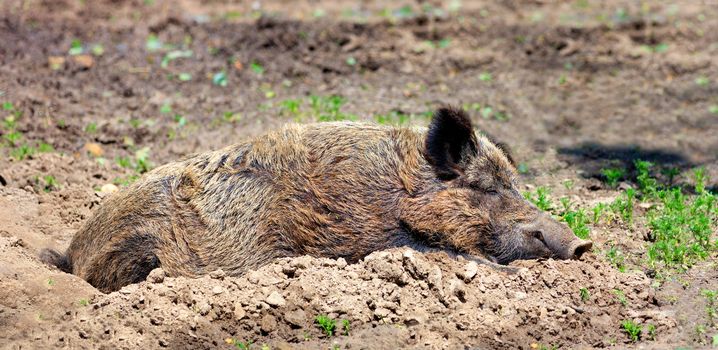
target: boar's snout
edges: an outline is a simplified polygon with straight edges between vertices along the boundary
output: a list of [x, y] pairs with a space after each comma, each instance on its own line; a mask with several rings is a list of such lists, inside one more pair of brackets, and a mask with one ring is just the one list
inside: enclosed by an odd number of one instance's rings
[[591, 240], [585, 240], [578, 238], [566, 224], [559, 222], [546, 213], [541, 213], [537, 219], [525, 228], [529, 232], [531, 236], [536, 237], [543, 242], [550, 252], [553, 257], [561, 259], [579, 259], [583, 254], [591, 249], [593, 244]]

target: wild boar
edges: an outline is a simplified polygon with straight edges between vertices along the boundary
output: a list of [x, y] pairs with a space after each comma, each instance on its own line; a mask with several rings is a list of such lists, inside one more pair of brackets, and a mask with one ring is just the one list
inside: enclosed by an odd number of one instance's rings
[[592, 242], [578, 239], [566, 225], [558, 222], [523, 198], [518, 189], [515, 166], [505, 150], [474, 131], [470, 118], [464, 111], [448, 107], [437, 110], [428, 128], [405, 128], [346, 122], [287, 126], [259, 137], [216, 151], [199, 154], [156, 168], [127, 188], [109, 197], [76, 234], [64, 255], [49, 249], [40, 254], [44, 261], [81, 277], [102, 291], [114, 291], [125, 285], [144, 280], [151, 270], [160, 266], [171, 276], [198, 276], [220, 268], [230, 275], [240, 275], [276, 258], [306, 255], [344, 259], [353, 263], [374, 251], [401, 246], [409, 246], [421, 251], [441, 249], [484, 262], [506, 264], [517, 259], [550, 258], [577, 258], [592, 247]]

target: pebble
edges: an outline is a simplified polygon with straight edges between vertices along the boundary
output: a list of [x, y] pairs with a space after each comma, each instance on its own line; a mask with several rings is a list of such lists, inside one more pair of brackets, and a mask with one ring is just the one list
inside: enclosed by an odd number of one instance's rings
[[218, 269], [209, 273], [210, 278], [215, 279], [223, 280], [226, 276], [226, 274], [222, 269]]
[[165, 280], [166, 274], [164, 270], [160, 268], [156, 268], [151, 271], [148, 275], [146, 279], [148, 282], [153, 283], [161, 283]]
[[198, 312], [203, 316], [207, 315], [211, 310], [211, 305], [205, 301], [200, 301], [197, 305]]
[[284, 317], [286, 321], [295, 326], [300, 327], [304, 326], [306, 322], [307, 318], [306, 313], [301, 309], [296, 309], [296, 310], [285, 313]]
[[478, 272], [478, 268], [479, 268], [477, 263], [473, 261], [472, 261], [468, 263], [467, 263], [464, 268], [464, 272], [462, 277], [465, 282], [468, 283], [475, 277]]
[[234, 317], [236, 321], [243, 319], [246, 315], [246, 313], [240, 302], [235, 302], [234, 305]]
[[277, 323], [275, 319], [272, 315], [268, 314], [267, 314], [261, 319], [260, 324], [260, 329], [266, 333], [270, 333], [276, 329]]
[[224, 290], [221, 286], [214, 286], [212, 289], [212, 294], [215, 295], [221, 294], [225, 291]]
[[119, 190], [119, 189], [116, 185], [109, 183], [103, 185], [100, 190], [100, 195], [103, 196], [113, 193]]
[[286, 302], [284, 298], [279, 292], [275, 291], [273, 291], [265, 300], [268, 305], [275, 307], [280, 307], [286, 305]]
[[378, 307], [374, 312], [374, 315], [378, 318], [386, 318], [391, 312], [390, 310], [382, 307]]

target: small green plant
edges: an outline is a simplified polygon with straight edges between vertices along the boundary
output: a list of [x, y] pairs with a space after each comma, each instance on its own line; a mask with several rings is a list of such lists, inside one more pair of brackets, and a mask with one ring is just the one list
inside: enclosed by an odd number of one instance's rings
[[280, 102], [280, 115], [290, 115], [296, 117], [300, 116], [300, 108], [302, 101], [299, 99], [288, 99]]
[[588, 219], [584, 209], [579, 209], [575, 211], [570, 210], [564, 213], [562, 217], [563, 219], [571, 229], [577, 237], [583, 239], [587, 239], [590, 235], [590, 230], [588, 226]]
[[628, 305], [628, 302], [624, 292], [622, 290], [618, 289], [614, 289], [612, 292], [616, 297], [620, 304], [625, 307]]
[[657, 333], [656, 326], [652, 324], [648, 324], [645, 329], [646, 331], [647, 339], [650, 340], [655, 340]]
[[653, 163], [645, 161], [638, 160], [634, 162], [638, 174], [637, 177], [637, 181], [640, 189], [645, 197], [655, 197], [657, 192], [659, 188], [657, 180], [650, 175], [650, 171], [653, 166]]
[[51, 175], [46, 175], [42, 178], [44, 183], [43, 188], [44, 192], [49, 192], [55, 189], [59, 188], [58, 183], [55, 177]]
[[215, 73], [212, 78], [212, 80], [213, 84], [222, 87], [226, 87], [228, 83], [227, 79], [227, 75], [225, 71], [222, 71]]
[[625, 170], [620, 168], [605, 168], [601, 170], [601, 172], [605, 179], [607, 184], [612, 188], [616, 188], [619, 181], [625, 177]]
[[85, 132], [90, 133], [95, 133], [97, 130], [97, 124], [94, 122], [90, 122], [92, 123], [88, 123], [85, 128]]
[[350, 334], [350, 324], [349, 320], [345, 319], [343, 319], [342, 322], [344, 333], [345, 336], [349, 336]]
[[252, 62], [250, 65], [250, 69], [255, 73], [260, 75], [264, 73], [265, 70], [264, 67], [260, 64], [256, 62]]
[[718, 316], [718, 312], [716, 308], [716, 301], [718, 298], [718, 290], [709, 290], [705, 289], [700, 292], [705, 298], [707, 303], [706, 310], [709, 322], [712, 327], [716, 327], [716, 319]]
[[524, 195], [525, 198], [534, 204], [540, 209], [545, 211], [549, 211], [553, 208], [550, 198], [550, 190], [546, 187], [540, 186], [536, 188], [535, 193], [529, 192], [525, 192]]
[[592, 215], [592, 220], [594, 225], [598, 223], [601, 218], [606, 210], [608, 209], [608, 205], [604, 203], [597, 203], [592, 209], [593, 217]]
[[[649, 264], [653, 267], [666, 267], [685, 270], [697, 262], [706, 258], [718, 248], [718, 243], [714, 237], [715, 225], [718, 215], [718, 197], [705, 188], [706, 177], [704, 169], [698, 169], [694, 173], [696, 195], [691, 197], [684, 194], [680, 188], [675, 188], [656, 190], [652, 192], [659, 204], [647, 213], [648, 224], [651, 229], [651, 236], [653, 243], [648, 247], [647, 254]], [[644, 183], [651, 184], [651, 179], [644, 179]]]
[[623, 220], [623, 222], [631, 226], [633, 222], [634, 201], [636, 194], [635, 189], [631, 188], [627, 188], [622, 195], [617, 198], [614, 202], [610, 204], [610, 208]]
[[488, 82], [492, 81], [492, 77], [491, 73], [487, 72], [483, 72], [479, 75], [479, 79], [484, 82]]
[[615, 267], [621, 272], [625, 272], [626, 268], [624, 264], [625, 258], [621, 250], [620, 250], [615, 246], [612, 245], [606, 252], [606, 257], [611, 264]]
[[318, 315], [315, 320], [319, 325], [328, 337], [329, 337], [333, 336], [335, 331], [336, 325], [336, 321], [332, 319], [325, 315]]
[[705, 86], [709, 85], [710, 81], [707, 77], [703, 76], [700, 76], [695, 79], [695, 83], [700, 86]]
[[71, 48], [68, 50], [68, 54], [73, 55], [79, 55], [83, 53], [83, 47], [82, 42], [78, 39], [74, 39], [71, 43]]
[[229, 342], [232, 346], [233, 344], [237, 349], [244, 350], [249, 350], [254, 341], [249, 340], [244, 342], [239, 340], [233, 339], [229, 339], [228, 343]]
[[621, 324], [621, 325], [623, 329], [628, 335], [631, 340], [631, 341], [636, 342], [638, 341], [642, 332], [642, 327], [631, 320], [624, 320]]
[[342, 112], [341, 107], [347, 102], [344, 98], [338, 95], [334, 95], [327, 97], [313, 95], [309, 97], [310, 101], [310, 106], [315, 117], [321, 122], [349, 120], [356, 120], [357, 118], [355, 115]]
[[89, 301], [88, 300], [83, 298], [84, 299], [80, 299], [78, 303], [79, 303], [79, 305], [83, 306], [87, 306], [89, 305]]
[[582, 286], [579, 291], [580, 297], [582, 301], [584, 303], [590, 299], [590, 294], [587, 288], [583, 288]]
[[376, 122], [380, 124], [389, 124], [402, 125], [407, 123], [411, 120], [411, 116], [398, 111], [393, 110], [386, 114], [380, 114], [375, 116]]

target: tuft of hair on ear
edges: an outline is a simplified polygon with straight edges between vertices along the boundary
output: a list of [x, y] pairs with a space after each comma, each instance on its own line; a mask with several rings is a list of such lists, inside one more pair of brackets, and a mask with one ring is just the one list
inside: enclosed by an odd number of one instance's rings
[[516, 167], [515, 157], [513, 157], [513, 153], [509, 145], [503, 141], [499, 141], [493, 136], [485, 131], [482, 130], [481, 133], [493, 144], [500, 150], [501, 150], [506, 157], [509, 161], [512, 166]]
[[516, 167], [515, 157], [514, 159], [513, 154], [513, 153], [510, 148], [510, 147], [507, 143], [503, 142], [493, 142], [496, 146], [498, 148], [502, 151], [512, 166]]
[[464, 152], [467, 148], [471, 153], [476, 154], [477, 150], [477, 143], [470, 118], [466, 112], [460, 109], [448, 106], [439, 109], [435, 112], [429, 127], [425, 143], [425, 151], [427, 160], [434, 166], [437, 176], [444, 180], [451, 180], [461, 175], [463, 171], [460, 166]]

